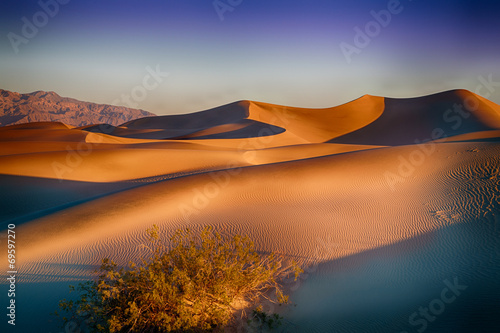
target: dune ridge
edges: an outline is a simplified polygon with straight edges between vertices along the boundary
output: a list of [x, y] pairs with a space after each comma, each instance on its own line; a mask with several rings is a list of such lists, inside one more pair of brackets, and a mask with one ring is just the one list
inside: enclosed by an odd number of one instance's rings
[[[411, 99], [386, 99], [367, 95], [338, 107], [323, 109], [309, 109], [286, 107], [258, 102], [244, 101], [233, 103], [209, 110], [186, 115], [148, 117], [122, 124], [118, 127], [108, 126], [96, 126], [71, 128], [62, 124], [44, 123], [11, 126], [0, 128], [0, 173], [12, 175], [51, 178], [61, 178], [70, 180], [106, 182], [158, 176], [165, 174], [203, 170], [223, 169], [229, 160], [234, 167], [280, 162], [350, 151], [413, 144], [422, 142], [464, 137], [468, 140], [494, 139], [500, 127], [500, 107], [470, 92], [457, 90]], [[82, 159], [81, 167], [73, 168], [68, 162], [73, 154], [76, 160]], [[37, 138], [61, 143], [46, 145], [36, 143]], [[310, 145], [311, 149], [303, 149], [298, 153], [296, 147]], [[12, 143], [21, 154], [14, 156]], [[192, 150], [189, 146], [198, 151], [197, 156], [190, 156]], [[167, 156], [161, 151], [170, 144]], [[135, 158], [144, 153], [145, 158]]]

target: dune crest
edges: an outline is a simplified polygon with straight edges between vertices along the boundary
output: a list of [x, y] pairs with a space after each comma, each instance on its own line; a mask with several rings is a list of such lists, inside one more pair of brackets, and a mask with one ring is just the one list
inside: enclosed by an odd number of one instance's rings
[[[76, 128], [59, 123], [34, 123], [0, 128], [0, 173], [11, 175], [63, 179], [80, 181], [111, 182], [164, 176], [224, 169], [229, 161], [236, 167], [282, 162], [361, 150], [411, 144], [433, 140], [442, 140], [448, 137], [491, 140], [497, 137], [493, 130], [500, 130], [500, 107], [468, 91], [456, 90], [411, 99], [393, 99], [366, 95], [354, 101], [335, 107], [323, 109], [296, 108], [251, 101], [241, 101], [204, 111], [184, 115], [148, 117], [127, 122], [117, 127], [108, 125], [94, 125]], [[55, 142], [48, 148], [40, 148], [35, 142], [39, 140]], [[13, 141], [22, 156], [9, 156]], [[194, 149], [198, 151], [198, 158], [192, 159], [191, 154]]]

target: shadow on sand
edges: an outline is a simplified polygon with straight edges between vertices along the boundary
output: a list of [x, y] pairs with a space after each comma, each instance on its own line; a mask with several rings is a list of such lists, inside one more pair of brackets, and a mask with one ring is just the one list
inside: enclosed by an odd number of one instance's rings
[[[495, 332], [500, 323], [500, 214], [496, 212], [484, 219], [450, 226], [394, 244], [324, 263], [312, 268], [302, 276], [299, 288], [291, 294], [291, 301], [297, 304], [280, 310], [286, 319], [282, 332], [409, 332]], [[76, 285], [81, 276], [64, 276], [69, 281], [59, 282], [19, 283], [16, 287], [16, 328], [7, 327], [9, 332], [62, 332], [61, 323], [51, 314], [57, 309], [59, 300], [77, 296], [68, 292], [70, 284]], [[88, 272], [97, 268], [88, 266]], [[7, 326], [6, 319], [0, 326]], [[2, 290], [8, 286], [2, 283]], [[66, 267], [71, 272], [73, 267]]]
[[285, 309], [282, 313], [288, 320], [285, 332], [420, 332], [496, 332], [500, 324], [500, 238], [500, 213], [496, 212], [481, 220], [453, 225], [394, 244], [318, 265], [311, 274], [305, 274], [299, 288], [291, 295], [291, 301], [298, 305]]

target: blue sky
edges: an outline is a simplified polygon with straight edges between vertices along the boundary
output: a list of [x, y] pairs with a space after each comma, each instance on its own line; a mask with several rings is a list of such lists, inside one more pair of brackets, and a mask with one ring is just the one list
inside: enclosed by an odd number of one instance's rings
[[[63, 95], [87, 101], [136, 107], [159, 114], [177, 114], [197, 111], [243, 99], [303, 107], [328, 107], [344, 103], [366, 94], [394, 97], [411, 97], [456, 88], [464, 88], [475, 91], [482, 80], [500, 82], [500, 5], [495, 1], [426, 1], [422, 0], [348, 1], [305, 0], [301, 1], [255, 0], [146, 0], [141, 1], [113, 0], [45, 0], [39, 1], [5, 0], [0, 3], [0, 88], [20, 92], [51, 90]], [[495, 102], [500, 104], [500, 83], [479, 91]], [[156, 81], [151, 75], [151, 71], [159, 71]]]

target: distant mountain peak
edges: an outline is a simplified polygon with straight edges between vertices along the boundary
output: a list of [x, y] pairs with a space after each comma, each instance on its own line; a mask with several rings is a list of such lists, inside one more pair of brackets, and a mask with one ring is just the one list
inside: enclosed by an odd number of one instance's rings
[[49, 97], [62, 97], [53, 91], [43, 91], [41, 90], [30, 93], [25, 94], [31, 96], [32, 96], [40, 98]]

